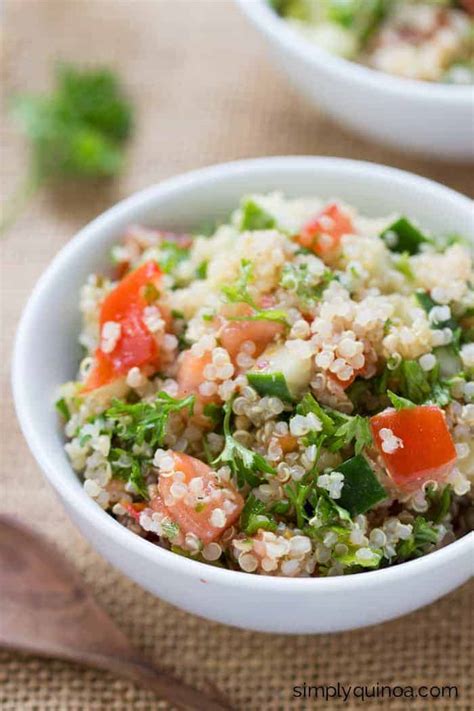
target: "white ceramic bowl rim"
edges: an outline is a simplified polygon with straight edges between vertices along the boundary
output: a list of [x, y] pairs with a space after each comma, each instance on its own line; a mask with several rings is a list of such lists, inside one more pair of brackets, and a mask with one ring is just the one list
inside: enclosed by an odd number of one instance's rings
[[[376, 70], [338, 56], [327, 51], [301, 36], [280, 17], [269, 5], [267, 0], [236, 0], [243, 10], [261, 29], [265, 34], [269, 34], [273, 40], [283, 43], [288, 51], [317, 67], [322, 64], [331, 69], [333, 73], [345, 79], [351, 78], [356, 82], [369, 84], [372, 88], [398, 95], [401, 101], [410, 97], [420, 100], [426, 98], [464, 105], [472, 105], [473, 97], [473, 87], [469, 85], [446, 84], [405, 78]], [[400, 103], [400, 111], [404, 107]]]
[[431, 192], [433, 199], [440, 193], [468, 209], [472, 206], [468, 198], [424, 178], [399, 170], [366, 162], [323, 157], [284, 156], [239, 161], [211, 166], [186, 173], [145, 189], [118, 203], [83, 228], [57, 255], [37, 283], [24, 311], [18, 328], [13, 355], [12, 380], [15, 405], [19, 422], [27, 443], [50, 483], [67, 505], [74, 509], [80, 508], [83, 515], [104, 538], [113, 538], [130, 554], [147, 559], [151, 566], [157, 564], [157, 571], [166, 567], [188, 575], [194, 570], [195, 574], [210, 582], [231, 582], [233, 586], [273, 591], [299, 592], [314, 586], [329, 591], [343, 588], [349, 592], [361, 587], [382, 585], [402, 574], [408, 580], [428, 570], [452, 561], [467, 553], [473, 535], [465, 536], [443, 548], [418, 559], [387, 568], [339, 577], [315, 578], [287, 578], [255, 575], [216, 567], [180, 556], [141, 538], [124, 527], [102, 509], [81, 488], [74, 488], [54, 465], [40, 437], [28, 406], [28, 367], [31, 357], [27, 347], [29, 332], [37, 327], [38, 309], [49, 282], [56, 280], [85, 241], [94, 242], [98, 232], [128, 213], [131, 208], [150, 203], [155, 198], [165, 199], [179, 193], [188, 186], [202, 182], [210, 183], [231, 176], [244, 176], [250, 170], [254, 173], [265, 172], [273, 165], [277, 168], [337, 167], [356, 178], [360, 171], [370, 171], [372, 175], [412, 184], [414, 189], [422, 187]]

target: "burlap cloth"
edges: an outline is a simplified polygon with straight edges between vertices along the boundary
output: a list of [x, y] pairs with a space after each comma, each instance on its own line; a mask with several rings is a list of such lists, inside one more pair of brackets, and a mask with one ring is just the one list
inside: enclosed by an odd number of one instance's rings
[[[239, 709], [268, 709], [311, 708], [291, 699], [292, 686], [303, 683], [459, 685], [459, 700], [383, 702], [391, 708], [469, 709], [474, 699], [470, 677], [472, 618], [471, 590], [466, 586], [433, 605], [403, 619], [365, 630], [329, 636], [273, 636], [240, 631], [197, 619], [153, 598], [108, 565], [82, 539], [43, 480], [19, 432], [11, 402], [9, 372], [11, 344], [20, 311], [36, 279], [53, 256], [82, 225], [123, 196], [160, 179], [188, 169], [230, 159], [273, 154], [320, 154], [346, 156], [395, 165], [433, 178], [472, 195], [474, 182], [470, 169], [431, 163], [384, 150], [352, 136], [317, 114], [294, 93], [270, 63], [259, 39], [228, 0], [91, 0], [15, 0], [3, 4], [3, 71], [7, 93], [20, 90], [40, 90], [48, 85], [53, 59], [86, 60], [116, 65], [126, 83], [137, 111], [137, 129], [129, 155], [129, 167], [123, 178], [107, 188], [77, 186], [40, 194], [3, 241], [2, 395], [1, 406], [2, 460], [1, 509], [19, 514], [44, 531], [76, 565], [96, 595], [137, 646], [153, 660], [164, 660], [188, 681], [196, 683], [203, 674], [211, 677]], [[61, 662], [1, 653], [0, 706], [3, 710], [75, 711], [167, 708], [166, 704], [129, 683], [106, 674]], [[2, 194], [12, 190], [25, 170], [26, 148], [4, 113], [2, 125]], [[350, 708], [359, 702], [332, 701], [330, 708]], [[380, 700], [365, 703], [368, 708], [380, 707]]]

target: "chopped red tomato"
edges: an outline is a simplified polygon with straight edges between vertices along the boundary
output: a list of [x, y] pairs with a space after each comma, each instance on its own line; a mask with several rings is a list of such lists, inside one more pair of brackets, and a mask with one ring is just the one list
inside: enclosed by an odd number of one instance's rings
[[326, 371], [329, 378], [334, 381], [345, 390], [353, 383], [360, 371], [354, 372], [352, 376], [349, 379], [345, 380], [340, 379], [336, 374], [330, 371]]
[[[281, 323], [275, 321], [265, 320], [230, 320], [223, 321], [223, 325], [219, 333], [219, 339], [222, 347], [226, 349], [235, 365], [235, 360], [241, 349], [244, 342], [251, 342], [255, 345], [255, 349], [251, 354], [254, 358], [259, 356], [266, 348], [271, 343], [285, 330], [285, 326]], [[252, 312], [251, 307], [244, 304], [232, 307], [228, 306], [223, 311], [223, 315], [226, 317], [238, 316], [239, 318], [245, 316], [251, 316]]]
[[233, 524], [239, 517], [244, 504], [243, 498], [232, 484], [220, 482], [214, 470], [206, 464], [198, 459], [182, 453], [168, 451], [175, 461], [175, 469], [171, 476], [160, 475], [158, 486], [159, 496], [151, 501], [152, 508], [169, 516], [172, 521], [178, 524], [183, 534], [193, 533], [205, 544], [219, 539], [223, 532]]
[[158, 348], [155, 337], [148, 329], [143, 320], [144, 309], [149, 305], [146, 296], [146, 287], [150, 285], [157, 288], [161, 280], [162, 272], [155, 262], [150, 261], [144, 264], [123, 278], [116, 288], [105, 298], [100, 311], [99, 325], [102, 333], [103, 325], [111, 321], [119, 326], [120, 332], [112, 351], [106, 352], [99, 346], [96, 351], [94, 364], [85, 384], [84, 391], [89, 391], [102, 386], [127, 373], [130, 368], [156, 363], [158, 358]]
[[211, 395], [207, 396], [200, 393], [199, 387], [206, 379], [204, 375], [204, 368], [212, 363], [212, 356], [210, 351], [206, 351], [203, 356], [196, 356], [191, 349], [186, 351], [181, 355], [179, 365], [177, 376], [180, 397], [183, 397], [194, 394], [202, 402], [207, 403], [216, 401], [216, 395]]
[[370, 419], [373, 437], [379, 453], [392, 479], [399, 490], [408, 492], [418, 488], [424, 483], [431, 480], [438, 481], [445, 479], [451, 470], [456, 460], [456, 453], [453, 441], [447, 426], [443, 411], [438, 406], [426, 405], [397, 411], [390, 408]]
[[138, 522], [140, 517], [141, 512], [146, 508], [146, 503], [140, 502], [133, 503], [126, 501], [121, 501], [120, 503], [127, 512], [129, 516], [133, 518], [134, 520]]
[[461, 3], [465, 9], [470, 15], [474, 15], [474, 0], [460, 0]]
[[354, 229], [352, 222], [349, 216], [342, 211], [337, 204], [331, 203], [318, 215], [307, 223], [302, 229], [296, 239], [303, 246], [311, 250], [318, 256], [322, 258], [327, 257], [331, 257], [337, 254], [339, 249], [341, 239], [344, 234], [349, 234], [353, 233]]

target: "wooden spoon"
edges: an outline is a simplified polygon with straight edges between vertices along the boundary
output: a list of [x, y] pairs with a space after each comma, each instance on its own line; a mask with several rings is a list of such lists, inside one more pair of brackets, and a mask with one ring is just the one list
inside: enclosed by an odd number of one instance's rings
[[0, 516], [0, 647], [41, 655], [58, 657], [107, 670], [117, 675], [128, 677], [143, 687], [150, 689], [180, 708], [211, 711], [228, 711], [232, 708], [212, 685], [209, 691], [202, 692], [189, 686], [164, 669], [155, 667], [134, 650], [127, 639], [89, 592], [78, 575], [56, 549], [35, 532], [10, 516]]

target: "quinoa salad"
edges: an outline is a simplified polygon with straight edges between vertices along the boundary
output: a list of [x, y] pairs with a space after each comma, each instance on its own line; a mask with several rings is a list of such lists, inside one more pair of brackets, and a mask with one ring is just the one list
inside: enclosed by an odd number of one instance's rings
[[84, 352], [76, 380], [62, 385], [56, 405], [65, 429], [65, 449], [88, 494], [123, 526], [154, 544], [202, 562], [253, 574], [298, 577], [343, 575], [382, 568], [420, 557], [468, 533], [474, 519], [470, 484], [474, 476], [474, 287], [472, 235], [434, 235], [401, 213], [370, 219], [339, 199], [293, 198], [276, 193], [245, 197], [226, 222], [201, 234], [178, 233], [132, 225], [112, 251], [110, 272], [91, 275], [81, 290], [79, 305], [83, 324], [79, 339]]
[[384, 72], [412, 79], [459, 84], [473, 84], [474, 77], [474, 0], [269, 0], [273, 7], [301, 36], [332, 53], [361, 63]]

